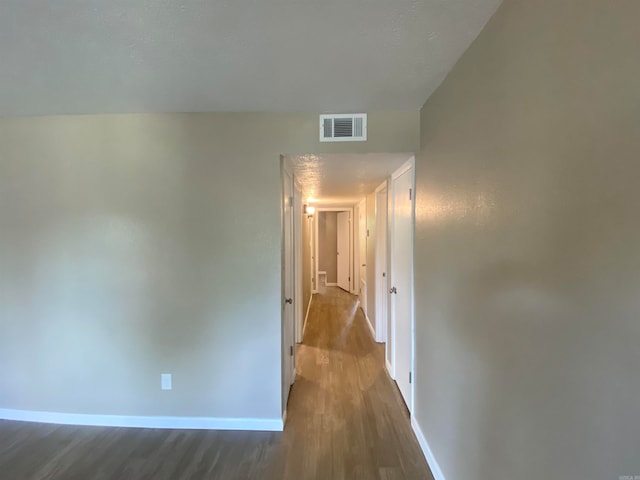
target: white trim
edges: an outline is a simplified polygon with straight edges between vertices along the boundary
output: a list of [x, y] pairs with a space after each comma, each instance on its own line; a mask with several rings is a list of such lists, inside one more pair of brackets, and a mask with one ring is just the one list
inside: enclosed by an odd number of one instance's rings
[[435, 480], [446, 480], [441, 468], [436, 460], [434, 455], [415, 417], [416, 416], [411, 416], [411, 425], [414, 432], [428, 464], [432, 474]]
[[416, 366], [415, 355], [416, 350], [415, 329], [415, 244], [416, 225], [415, 218], [416, 196], [416, 181], [415, 156], [412, 156], [407, 163], [410, 167], [412, 176], [411, 214], [412, 235], [411, 242], [411, 373], [412, 377], [411, 388], [411, 413], [414, 413], [415, 405]]
[[388, 180], [386, 179], [375, 189], [374, 193], [378, 193], [382, 191], [383, 190], [387, 189], [388, 185]]
[[409, 170], [414, 166], [415, 157], [411, 157], [411, 158], [395, 171], [392, 173], [391, 177], [392, 181], [396, 179], [405, 173]]
[[[354, 227], [353, 223], [354, 213], [354, 206], [336, 207], [323, 207], [317, 206], [315, 215], [319, 215], [320, 212], [341, 212], [348, 211], [349, 213], [350, 232], [349, 253], [349, 261], [350, 293], [355, 294], [353, 290], [354, 281], [353, 262], [354, 255], [353, 248]], [[321, 272], [318, 271], [319, 265], [319, 254], [318, 235], [319, 227], [317, 223], [314, 233], [315, 239], [315, 258], [316, 286], [319, 290], [319, 277]], [[325, 283], [325, 286], [337, 286], [337, 284], [331, 285]]]
[[[410, 281], [411, 285], [410, 318], [410, 350], [410, 373], [415, 378], [414, 371], [415, 373], [415, 293], [414, 270], [415, 218], [415, 156], [413, 156], [391, 175], [390, 189], [388, 192], [388, 211], [389, 245], [388, 243], [389, 253], [387, 271], [388, 285], [392, 286], [394, 282], [393, 274], [394, 270], [393, 257], [393, 235], [395, 219], [395, 206], [394, 201], [396, 185], [394, 181], [404, 174], [410, 171], [411, 177], [411, 190], [413, 193], [411, 196], [411, 229], [412, 229], [410, 254], [411, 254], [411, 263]], [[393, 300], [389, 294], [389, 320], [391, 324], [391, 337], [386, 344], [391, 347], [391, 364], [393, 372], [392, 378], [396, 379], [396, 321]], [[413, 414], [415, 395], [415, 379], [409, 385], [409, 397], [407, 406], [410, 414]]]
[[393, 373], [392, 371], [392, 367], [388, 359], [385, 355], [385, 365], [388, 373], [391, 378], [393, 379], [395, 378]]
[[284, 429], [284, 425], [286, 425], [287, 414], [287, 410], [285, 409], [282, 415], [282, 419], [283, 431]]
[[[374, 280], [375, 303], [376, 340], [381, 343], [386, 343], [387, 341], [389, 307], [388, 268], [389, 263], [388, 258], [389, 236], [388, 219], [388, 195], [387, 180], [376, 189], [375, 196], [375, 201], [376, 235], [374, 253], [375, 259], [374, 272], [375, 282]], [[380, 197], [384, 197], [384, 202], [382, 202]], [[382, 222], [383, 215], [385, 221]]]
[[282, 166], [282, 170], [293, 178], [294, 174], [294, 172], [291, 165], [290, 166], [288, 161], [287, 163], [285, 156], [284, 155], [280, 155], [281, 164]]
[[67, 425], [142, 428], [181, 429], [224, 430], [273, 431], [282, 431], [284, 427], [284, 421], [280, 418], [271, 419], [257, 418], [227, 418], [203, 417], [138, 416], [99, 415], [6, 409], [0, 409], [0, 419], [8, 420]]
[[333, 283], [325, 282], [325, 286], [330, 287], [337, 287], [338, 285], [337, 283]]
[[[295, 305], [292, 305], [291, 317], [289, 322], [285, 301], [287, 297], [295, 299], [295, 228], [294, 223], [295, 210], [293, 204], [289, 207], [290, 218], [287, 217], [287, 200], [293, 202], [295, 190], [293, 173], [289, 171], [283, 156], [281, 155], [281, 274], [281, 367], [282, 374], [281, 379], [282, 383], [281, 398], [282, 409], [286, 411], [289, 394], [296, 377], [295, 353], [296, 349], [296, 332], [295, 325], [296, 321], [295, 310]], [[289, 229], [289, 253], [286, 248], [287, 242], [285, 237], [288, 222], [290, 222]], [[290, 292], [286, 291], [286, 280], [290, 276]], [[291, 254], [289, 269], [287, 273], [287, 253]], [[290, 347], [293, 348], [294, 355], [290, 355]], [[289, 189], [285, 192], [288, 179]]]
[[302, 333], [304, 317], [303, 294], [303, 280], [302, 239], [302, 222], [303, 220], [302, 191], [298, 184], [296, 177], [294, 175], [294, 195], [293, 216], [294, 230], [293, 235], [294, 239], [293, 252], [293, 261], [294, 277], [293, 281], [294, 317], [294, 342], [300, 343], [302, 340]]
[[[366, 322], [374, 342], [376, 342], [376, 338], [375, 331], [369, 318], [365, 312], [363, 311], [364, 317], [365, 315]], [[361, 309], [363, 308], [361, 307], [360, 307]]]
[[375, 332], [372, 325], [371, 321], [362, 307], [362, 303], [359, 297], [357, 301], [357, 307], [355, 307], [360, 309], [364, 317], [370, 333], [374, 342], [376, 341], [375, 336]]
[[358, 299], [356, 308], [360, 309], [364, 317], [369, 330], [373, 340], [374, 340], [375, 343], [375, 332], [372, 326], [371, 322], [366, 313], [362, 307], [362, 304], [359, 297]]

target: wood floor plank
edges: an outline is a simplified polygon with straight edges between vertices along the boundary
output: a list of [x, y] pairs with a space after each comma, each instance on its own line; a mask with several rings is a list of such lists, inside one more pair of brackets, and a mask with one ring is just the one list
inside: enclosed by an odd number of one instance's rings
[[433, 480], [410, 426], [408, 413], [397, 388], [384, 369], [384, 346], [374, 343], [356, 298], [336, 287], [328, 287], [314, 297], [303, 342], [298, 348], [296, 381], [290, 395], [285, 432], [242, 432], [76, 427], [0, 421], [0, 477], [15, 480], [105, 480], [109, 479], [162, 480], [253, 480]]

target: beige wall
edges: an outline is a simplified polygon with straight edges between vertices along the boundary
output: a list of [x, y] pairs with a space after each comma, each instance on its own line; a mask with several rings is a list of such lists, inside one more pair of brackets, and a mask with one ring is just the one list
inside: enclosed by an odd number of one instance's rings
[[640, 56], [640, 3], [636, 0], [551, 0], [523, 1], [507, 0], [422, 111], [422, 153], [417, 157], [416, 268], [416, 416], [447, 480], [617, 479], [622, 475], [640, 475], [640, 375], [640, 252]]
[[318, 270], [321, 272], [326, 272], [326, 283], [337, 283], [337, 212], [331, 211], [318, 212]]
[[[418, 148], [418, 112], [389, 112], [369, 115], [369, 142], [345, 144], [319, 144], [317, 115], [279, 114], [208, 114], [77, 116], [0, 119], [0, 409], [128, 415], [159, 415], [258, 418], [278, 418], [281, 414], [281, 277], [280, 154], [409, 151]], [[174, 389], [168, 393], [159, 389], [159, 373], [172, 372]]]

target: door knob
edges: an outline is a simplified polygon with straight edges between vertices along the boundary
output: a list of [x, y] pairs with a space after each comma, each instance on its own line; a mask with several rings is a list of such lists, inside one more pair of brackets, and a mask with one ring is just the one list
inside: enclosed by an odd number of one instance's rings
[[293, 299], [291, 298], [287, 298], [286, 300], [285, 298], [285, 303], [287, 304], [291, 304], [293, 303]]
[[396, 287], [393, 287], [390, 289], [390, 293], [393, 294], [397, 294], [397, 290]]

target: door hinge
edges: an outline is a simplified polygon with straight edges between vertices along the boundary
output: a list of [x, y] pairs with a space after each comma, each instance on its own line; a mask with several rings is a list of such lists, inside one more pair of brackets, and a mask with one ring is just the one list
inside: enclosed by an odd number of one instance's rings
[[411, 385], [412, 381], [412, 372], [409, 372], [409, 382]]
[[412, 190], [410, 187], [409, 192], [409, 199], [412, 200]]
[[294, 202], [294, 200], [293, 196], [290, 196], [289, 199], [289, 205], [292, 206], [293, 206]]
[[367, 229], [366, 232], [366, 236], [369, 237], [370, 235], [369, 229]]
[[294, 350], [293, 346], [290, 346], [290, 356], [293, 356], [294, 354]]

